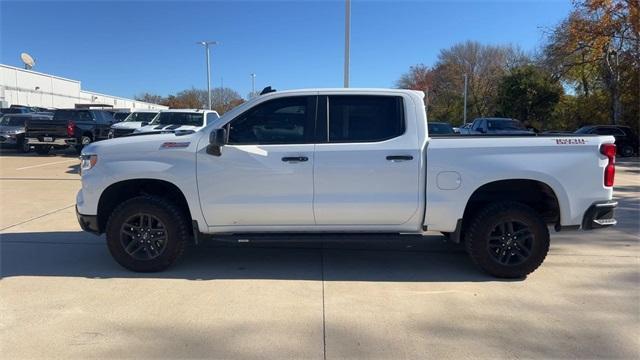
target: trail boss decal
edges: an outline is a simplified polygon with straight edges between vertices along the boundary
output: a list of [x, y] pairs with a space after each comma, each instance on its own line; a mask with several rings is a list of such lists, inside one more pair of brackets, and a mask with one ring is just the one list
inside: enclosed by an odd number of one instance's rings
[[185, 148], [189, 146], [190, 144], [190, 142], [166, 142], [162, 144], [160, 148], [162, 149], [175, 148]]
[[586, 143], [585, 139], [581, 138], [567, 138], [563, 139], [555, 139], [557, 145], [571, 145], [586, 144]]

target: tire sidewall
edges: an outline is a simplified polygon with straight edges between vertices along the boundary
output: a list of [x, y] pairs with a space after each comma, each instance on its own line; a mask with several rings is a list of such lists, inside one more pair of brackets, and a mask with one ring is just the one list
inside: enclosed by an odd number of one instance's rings
[[83, 148], [91, 143], [92, 141], [91, 137], [89, 136], [83, 135], [85, 136], [81, 136], [79, 140], [79, 144], [75, 146], [76, 150], [76, 151], [80, 155]]
[[633, 156], [634, 152], [633, 148], [629, 145], [624, 145], [626, 146], [623, 146], [620, 152], [620, 155], [623, 157], [629, 157]]
[[[540, 266], [546, 257], [549, 247], [549, 234], [547, 226], [534, 210], [525, 205], [517, 203], [504, 203], [497, 206], [490, 206], [475, 219], [471, 229], [467, 243], [468, 250], [473, 259], [480, 267], [491, 275], [507, 278], [521, 278], [532, 272]], [[516, 221], [528, 226], [534, 238], [530, 255], [523, 263], [516, 265], [503, 265], [493, 258], [487, 247], [490, 235], [498, 224], [507, 221]]]
[[[107, 223], [106, 232], [107, 243], [110, 253], [119, 264], [128, 269], [139, 272], [148, 272], [161, 271], [168, 267], [174, 262], [183, 249], [184, 233], [184, 220], [175, 216], [164, 202], [156, 200], [152, 198], [135, 198], [127, 201], [114, 210]], [[138, 260], [127, 254], [121, 242], [120, 235], [120, 231], [121, 227], [127, 219], [137, 213], [145, 213], [150, 214], [156, 217], [164, 224], [167, 235], [167, 241], [166, 246], [161, 254], [156, 258], [149, 260]]]

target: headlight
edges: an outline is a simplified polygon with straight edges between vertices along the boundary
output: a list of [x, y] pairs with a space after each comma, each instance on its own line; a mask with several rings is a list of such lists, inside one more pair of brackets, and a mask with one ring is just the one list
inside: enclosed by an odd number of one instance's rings
[[98, 160], [98, 156], [94, 154], [84, 154], [80, 156], [80, 158], [81, 162], [80, 167], [81, 174], [93, 168], [96, 164]]

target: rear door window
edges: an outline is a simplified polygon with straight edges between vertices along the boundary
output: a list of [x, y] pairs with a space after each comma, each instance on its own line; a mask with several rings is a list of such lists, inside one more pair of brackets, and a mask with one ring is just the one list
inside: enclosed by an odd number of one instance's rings
[[332, 95], [328, 98], [327, 141], [335, 143], [356, 142], [375, 142], [382, 141], [397, 137], [403, 134], [405, 130], [405, 124], [402, 97], [398, 96], [341, 95]]

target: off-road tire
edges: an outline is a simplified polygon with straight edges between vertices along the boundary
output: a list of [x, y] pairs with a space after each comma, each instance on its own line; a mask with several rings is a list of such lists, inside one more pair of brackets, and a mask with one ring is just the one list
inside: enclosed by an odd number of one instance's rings
[[80, 144], [76, 145], [75, 144], [75, 149], [77, 153], [77, 154], [81, 154], [83, 148], [88, 145], [92, 142], [92, 138], [89, 136], [84, 135], [78, 140]]
[[[177, 206], [163, 198], [155, 196], [139, 196], [125, 201], [114, 209], [107, 222], [105, 231], [109, 250], [114, 259], [125, 268], [137, 272], [158, 272], [166, 269], [176, 262], [184, 252], [185, 246], [190, 237], [188, 222], [185, 215]], [[147, 260], [140, 260], [127, 253], [121, 239], [121, 230], [126, 220], [138, 213], [147, 213], [159, 219], [163, 223], [166, 230], [166, 244], [164, 249], [158, 257]]]
[[[472, 260], [480, 269], [496, 277], [503, 278], [523, 278], [537, 269], [543, 262], [548, 252], [550, 243], [548, 228], [539, 214], [529, 206], [518, 202], [506, 201], [490, 204], [475, 213], [467, 229], [465, 239], [466, 249]], [[501, 249], [494, 249], [496, 254], [490, 253], [489, 244], [490, 237], [500, 224], [514, 221], [522, 224], [529, 228], [533, 240], [529, 240], [530, 248], [529, 255], [519, 264], [502, 264], [493, 256], [500, 256]], [[495, 246], [493, 241], [492, 246]]]
[[634, 151], [633, 147], [629, 145], [626, 145], [621, 148], [620, 147], [619, 153], [621, 157], [630, 157], [634, 155]]

